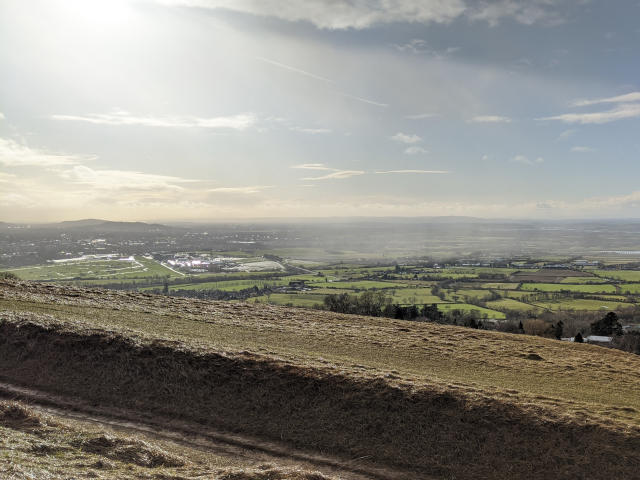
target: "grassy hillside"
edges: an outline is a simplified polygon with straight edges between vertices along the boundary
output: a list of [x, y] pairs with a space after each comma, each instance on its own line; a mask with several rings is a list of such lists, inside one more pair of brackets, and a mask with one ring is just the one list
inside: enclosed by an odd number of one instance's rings
[[227, 458], [207, 453], [173, 442], [144, 435], [105, 430], [88, 421], [74, 420], [49, 413], [45, 414], [19, 402], [2, 400], [0, 404], [0, 477], [6, 480], [39, 479], [60, 480], [74, 478], [145, 479], [162, 479], [185, 480], [208, 478], [214, 480], [331, 480], [320, 473], [288, 468], [280, 468], [270, 465], [252, 465], [239, 455], [231, 465]]
[[553, 340], [431, 324], [344, 315], [264, 305], [197, 301], [178, 298], [5, 281], [0, 288], [0, 375], [6, 380], [97, 402], [182, 418], [304, 447], [416, 470], [416, 476], [447, 478], [632, 478], [640, 460], [640, 357], [595, 346], [565, 343]]

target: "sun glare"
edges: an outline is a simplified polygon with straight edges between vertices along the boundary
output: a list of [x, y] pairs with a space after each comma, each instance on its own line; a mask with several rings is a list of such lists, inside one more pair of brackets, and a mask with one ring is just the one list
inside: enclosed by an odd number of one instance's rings
[[65, 15], [72, 18], [75, 22], [84, 22], [91, 25], [96, 26], [110, 27], [119, 25], [128, 21], [132, 14], [132, 9], [129, 1], [125, 0], [70, 0], [61, 2]]

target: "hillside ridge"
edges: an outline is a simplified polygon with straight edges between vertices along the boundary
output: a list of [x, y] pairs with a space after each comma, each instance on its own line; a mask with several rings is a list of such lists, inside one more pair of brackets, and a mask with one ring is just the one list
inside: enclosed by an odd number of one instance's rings
[[[279, 439], [292, 445], [351, 456], [373, 456], [377, 462], [417, 470], [425, 475], [462, 478], [471, 473], [478, 478], [544, 478], [572, 478], [576, 465], [600, 472], [590, 478], [623, 478], [629, 465], [639, 465], [640, 429], [638, 402], [640, 359], [634, 355], [587, 345], [573, 345], [552, 340], [430, 324], [344, 315], [283, 307], [188, 300], [159, 296], [8, 281], [0, 283], [0, 375], [5, 380], [92, 401], [186, 419], [232, 431]], [[627, 462], [615, 465], [606, 459], [622, 454]]]

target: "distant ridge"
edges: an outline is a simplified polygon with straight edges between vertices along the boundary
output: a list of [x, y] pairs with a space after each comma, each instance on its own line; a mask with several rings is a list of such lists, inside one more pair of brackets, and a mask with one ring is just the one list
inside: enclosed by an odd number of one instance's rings
[[0, 227], [27, 227], [32, 230], [39, 229], [45, 229], [50, 230], [54, 229], [75, 230], [82, 230], [96, 232], [104, 231], [105, 232], [141, 232], [165, 230], [171, 230], [177, 228], [155, 223], [116, 221], [112, 221], [100, 219], [82, 219], [80, 220], [62, 221], [62, 222], [38, 224], [7, 224], [0, 222]]

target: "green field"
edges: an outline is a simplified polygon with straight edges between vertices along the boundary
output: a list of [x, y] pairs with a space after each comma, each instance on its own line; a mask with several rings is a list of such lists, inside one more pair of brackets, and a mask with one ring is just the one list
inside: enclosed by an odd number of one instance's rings
[[312, 307], [318, 304], [322, 305], [326, 295], [320, 294], [305, 293], [287, 294], [275, 293], [268, 296], [260, 296], [251, 298], [249, 302], [264, 303], [270, 303], [278, 305], [289, 305], [299, 307]]
[[316, 280], [312, 282], [309, 282], [309, 286], [317, 286], [323, 288], [328, 288], [360, 290], [379, 289], [402, 288], [406, 288], [406, 284], [391, 282], [366, 280], [346, 281], [341, 281], [327, 282], [320, 280]]
[[501, 299], [487, 302], [487, 307], [491, 308], [512, 310], [523, 311], [533, 311], [535, 312], [542, 311], [542, 309], [519, 301], [514, 299], [506, 298]]
[[577, 285], [552, 283], [523, 283], [521, 286], [521, 290], [528, 291], [557, 292], [566, 291], [588, 293], [615, 293], [617, 290], [615, 286], [610, 284], [598, 284], [594, 285], [584, 284]]
[[470, 312], [475, 310], [482, 315], [486, 314], [488, 318], [503, 319], [505, 318], [505, 314], [501, 312], [481, 307], [475, 305], [460, 303], [442, 303], [438, 305], [438, 309], [444, 312], [450, 312], [454, 310], [459, 310], [465, 312]]
[[491, 295], [491, 291], [482, 289], [460, 289], [456, 290], [447, 290], [447, 299], [452, 301], [456, 301], [454, 297], [458, 297], [458, 299], [469, 300], [467, 299], [475, 300], [483, 300], [487, 298]]
[[152, 259], [141, 256], [137, 256], [126, 260], [115, 258], [88, 258], [55, 263], [51, 262], [43, 265], [5, 270], [13, 273], [23, 280], [50, 281], [66, 281], [95, 279], [97, 280], [132, 279], [155, 277], [179, 277], [183, 276], [169, 269]]
[[640, 282], [640, 271], [635, 270], [592, 270], [591, 272], [600, 277], [631, 282]]
[[520, 284], [518, 283], [511, 283], [507, 282], [503, 283], [495, 282], [491, 282], [487, 283], [484, 283], [480, 285], [484, 289], [504, 289], [508, 290], [517, 289]]
[[566, 277], [559, 283], [564, 284], [564, 283], [573, 284], [597, 284], [606, 283], [608, 280], [604, 278], [593, 276], [582, 277], [576, 276], [569, 276], [571, 277]]
[[572, 299], [569, 299], [542, 301], [533, 303], [536, 305], [546, 309], [555, 310], [576, 310], [599, 311], [605, 311], [614, 310], [632, 305], [633, 304], [613, 301], [606, 301], [590, 299]]
[[620, 285], [620, 289], [621, 293], [623, 293], [640, 294], [640, 283], [635, 283], [637, 284], [624, 284]]
[[423, 304], [441, 303], [445, 302], [438, 297], [431, 294], [431, 288], [405, 288], [392, 291], [392, 300], [394, 303], [407, 304]]

